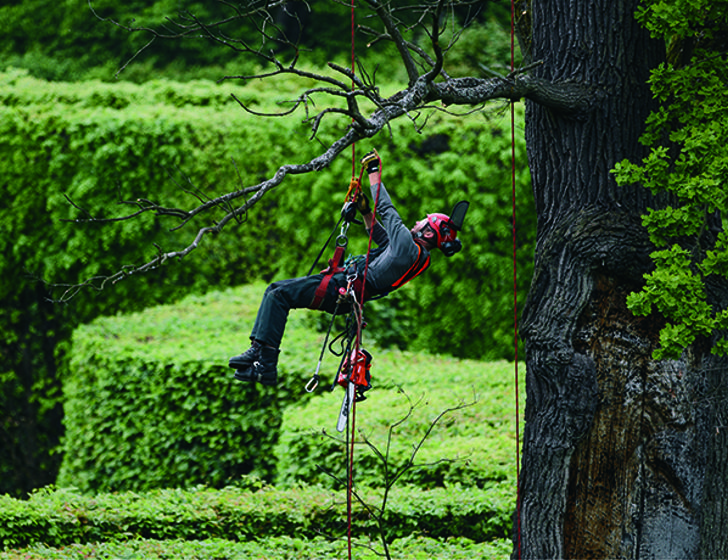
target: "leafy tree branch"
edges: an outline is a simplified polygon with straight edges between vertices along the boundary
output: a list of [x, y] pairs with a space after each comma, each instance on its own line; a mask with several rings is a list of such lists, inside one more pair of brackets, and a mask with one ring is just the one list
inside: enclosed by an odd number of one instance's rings
[[[669, 46], [669, 60], [652, 72], [651, 83], [653, 94], [661, 103], [660, 109], [651, 115], [641, 142], [652, 149], [641, 163], [623, 161], [614, 168], [619, 184], [640, 183], [655, 193], [667, 193], [674, 201], [672, 205], [661, 209], [650, 209], [642, 219], [656, 248], [652, 254], [655, 270], [645, 275], [645, 288], [629, 297], [628, 304], [634, 313], [645, 316], [656, 310], [670, 320], [660, 335], [661, 347], [655, 351], [655, 358], [676, 357], [699, 338], [728, 330], [728, 310], [715, 305], [710, 295], [714, 279], [728, 277], [728, 236], [721, 223], [728, 205], [728, 156], [724, 148], [728, 142], [728, 46], [725, 31], [728, 27], [728, 5], [718, 6], [702, 2], [690, 3], [678, 11], [661, 1], [647, 2], [640, 12], [641, 21], [656, 36], [663, 36]], [[722, 355], [728, 352], [728, 340], [723, 333], [710, 351]]]

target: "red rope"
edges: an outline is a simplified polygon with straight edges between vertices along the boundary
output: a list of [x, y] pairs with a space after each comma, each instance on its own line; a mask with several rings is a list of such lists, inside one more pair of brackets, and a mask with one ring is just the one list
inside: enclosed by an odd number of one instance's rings
[[[347, 451], [348, 468], [347, 487], [347, 525], [348, 559], [352, 560], [352, 540], [351, 536], [352, 526], [352, 503], [353, 481], [353, 469], [355, 436], [356, 414], [356, 398], [350, 404], [350, 426], [347, 426], [347, 436], [348, 440]], [[357, 321], [357, 330], [354, 356], [358, 356], [361, 345], [363, 322], [363, 308], [366, 280], [373, 237], [374, 225], [381, 187], [381, 175], [372, 211], [372, 226], [370, 230], [368, 246], [362, 278], [362, 287], [359, 301], [354, 301], [354, 306], [359, 306]], [[381, 172], [381, 161], [380, 163], [380, 174]]]
[[[511, 167], [512, 203], [513, 281], [514, 298], [513, 302], [514, 314], [514, 369], [516, 428], [516, 508], [517, 558], [521, 559], [521, 508], [520, 485], [520, 425], [519, 396], [518, 349], [518, 310], [517, 287], [517, 250], [516, 227], [516, 170], [515, 147], [515, 102], [511, 100]], [[515, 40], [515, 1], [511, 0], [511, 33], [510, 56], [511, 72], [515, 71]]]
[[[351, 71], [353, 76], [355, 72], [355, 4], [355, 0], [351, 0]], [[356, 162], [356, 142], [352, 142], [352, 177], [355, 177], [356, 173], [355, 160]], [[355, 87], [355, 83], [352, 77], [352, 84], [351, 88], [353, 93]]]
[[[348, 559], [352, 560], [352, 509], [354, 446], [355, 432], [356, 398], [353, 398], [350, 407], [350, 414], [347, 423], [347, 434], [348, 438], [347, 453], [348, 470], [347, 483], [347, 537]], [[355, 70], [355, 0], [351, 0], [351, 63], [352, 81], [351, 88], [353, 93], [355, 87], [355, 83], [353, 77]], [[352, 142], [352, 178], [356, 177], [356, 142]], [[361, 323], [363, 319], [360, 317], [358, 321], [356, 348], [357, 356], [360, 345], [361, 331]], [[364, 287], [362, 287], [362, 292], [361, 301], [363, 302]], [[365, 266], [364, 277], [364, 282], [366, 278], [366, 268]], [[348, 395], [349, 390], [347, 385], [345, 389]], [[367, 263], [368, 265], [369, 250], [367, 253]], [[371, 233], [370, 235], [370, 248], [371, 246]]]
[[348, 559], [352, 560], [352, 537], [353, 495], [353, 468], [355, 436], [356, 414], [356, 399], [355, 396], [350, 404], [350, 426], [347, 426], [347, 434], [349, 434], [348, 465], [347, 500], [347, 520], [348, 524], [347, 531]]

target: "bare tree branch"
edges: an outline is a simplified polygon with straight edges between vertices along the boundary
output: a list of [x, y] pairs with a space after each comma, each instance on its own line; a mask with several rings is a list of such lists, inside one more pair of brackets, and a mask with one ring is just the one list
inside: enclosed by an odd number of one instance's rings
[[[359, 74], [332, 63], [328, 67], [350, 80], [350, 84], [331, 76], [297, 67], [300, 52], [299, 46], [288, 38], [273, 17], [272, 10], [286, 7], [284, 0], [252, 0], [243, 6], [222, 0], [221, 4], [232, 10], [230, 16], [208, 24], [188, 12], [178, 21], [168, 20], [169, 26], [161, 31], [145, 27], [126, 26], [93, 12], [100, 19], [134, 33], [144, 33], [151, 38], [125, 65], [138, 56], [156, 40], [178, 40], [191, 37], [202, 38], [224, 44], [242, 53], [256, 57], [271, 69], [253, 75], [227, 76], [221, 80], [267, 79], [280, 75], [292, 75], [319, 84], [305, 90], [290, 102], [291, 108], [279, 113], [254, 111], [233, 94], [233, 99], [248, 113], [258, 116], [286, 116], [303, 107], [305, 121], [311, 125], [313, 139], [319, 130], [325, 117], [345, 119], [345, 129], [333, 143], [322, 146], [322, 152], [306, 163], [281, 165], [272, 176], [255, 185], [246, 186], [213, 198], [203, 198], [188, 178], [185, 190], [200, 202], [189, 210], [169, 206], [142, 198], [122, 203], [136, 207], [136, 211], [124, 216], [107, 218], [91, 216], [77, 203], [68, 199], [72, 207], [87, 215], [71, 221], [115, 222], [134, 219], [145, 213], [177, 219], [171, 230], [182, 230], [195, 218], [222, 209], [222, 213], [197, 230], [183, 249], [165, 252], [159, 247], [154, 258], [139, 264], [122, 266], [118, 271], [105, 276], [97, 276], [65, 289], [58, 301], [67, 302], [84, 287], [100, 290], [129, 276], [153, 270], [173, 260], [182, 259], [197, 248], [209, 233], [220, 233], [231, 220], [238, 222], [270, 191], [281, 184], [288, 175], [306, 174], [324, 169], [349, 146], [362, 139], [374, 137], [394, 120], [405, 115], [419, 131], [431, 112], [453, 106], [479, 107], [491, 100], [502, 99], [513, 101], [528, 98], [559, 111], [576, 113], [590, 110], [598, 96], [594, 89], [573, 83], [552, 83], [532, 76], [523, 69], [506, 76], [499, 75], [489, 78], [450, 78], [444, 70], [446, 52], [452, 45], [444, 49], [439, 44], [441, 28], [452, 15], [442, 15], [454, 5], [448, 0], [439, 0], [414, 6], [420, 12], [416, 22], [408, 27], [397, 16], [391, 3], [378, 0], [363, 0], [374, 11], [371, 17], [384, 27], [383, 33], [367, 26], [366, 33], [394, 42], [408, 76], [408, 87], [387, 98], [382, 98], [373, 77], [360, 65]], [[226, 27], [242, 20], [254, 23], [259, 43], [252, 45], [249, 38], [234, 38], [226, 34]], [[424, 49], [405, 39], [402, 32], [414, 27], [421, 28], [430, 39], [432, 56]], [[290, 63], [285, 64], [266, 45], [271, 43], [289, 47], [295, 53]], [[345, 100], [344, 108], [328, 102], [313, 114], [314, 96], [322, 96], [328, 101]], [[366, 99], [374, 106], [368, 114], [362, 111], [358, 99]], [[421, 59], [425, 68], [420, 74], [413, 53]]]
[[[400, 466], [392, 465], [391, 451], [395, 431], [409, 420], [416, 409], [421, 405], [424, 395], [415, 403], [403, 389], [399, 386], [399, 392], [404, 395], [408, 402], [408, 408], [406, 412], [401, 418], [390, 425], [387, 431], [386, 443], [383, 450], [378, 448], [374, 442], [360, 431], [359, 434], [362, 438], [362, 442], [377, 458], [383, 468], [383, 479], [381, 487], [383, 492], [379, 505], [371, 505], [354, 487], [351, 494], [370, 516], [376, 521], [385, 557], [390, 558], [385, 521], [385, 517], [390, 493], [395, 484], [409, 471], [418, 467], [427, 467], [459, 460], [460, 458], [444, 458], [428, 463], [415, 463], [416, 457], [433, 431], [447, 415], [472, 406], [477, 402], [475, 395], [472, 402], [461, 401], [457, 405], [444, 409], [432, 420], [422, 436], [412, 446], [412, 451], [407, 460]], [[320, 470], [344, 486], [348, 481], [320, 466]], [[324, 429], [323, 435], [343, 444], [347, 444], [341, 438], [329, 435]]]

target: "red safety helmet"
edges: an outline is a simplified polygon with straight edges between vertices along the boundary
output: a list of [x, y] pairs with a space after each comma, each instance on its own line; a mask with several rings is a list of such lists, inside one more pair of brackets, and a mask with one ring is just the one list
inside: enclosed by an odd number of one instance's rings
[[427, 221], [437, 235], [437, 248], [441, 249], [444, 254], [449, 257], [461, 250], [462, 246], [460, 242], [457, 238], [457, 229], [451, 220], [449, 216], [441, 213], [427, 214]]

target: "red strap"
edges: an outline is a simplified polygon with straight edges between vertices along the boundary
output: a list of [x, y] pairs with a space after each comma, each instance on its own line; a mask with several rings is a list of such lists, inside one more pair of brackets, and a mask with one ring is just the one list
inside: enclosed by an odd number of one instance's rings
[[392, 289], [397, 289], [405, 284], [426, 270], [430, 263], [430, 258], [429, 254], [421, 264], [420, 262], [422, 255], [422, 248], [418, 243], [418, 254], [417, 258], [413, 264], [401, 278], [392, 284]]
[[317, 288], [312, 301], [308, 308], [312, 309], [319, 309], [322, 302], [326, 294], [328, 286], [333, 275], [333, 273], [324, 276], [321, 282]]
[[333, 258], [329, 260], [329, 266], [320, 272], [325, 275], [317, 288], [311, 303], [309, 306], [310, 309], [319, 309], [322, 302], [326, 295], [329, 283], [334, 274], [345, 271], [342, 265], [343, 263], [344, 252], [346, 248], [345, 246], [337, 245]]

